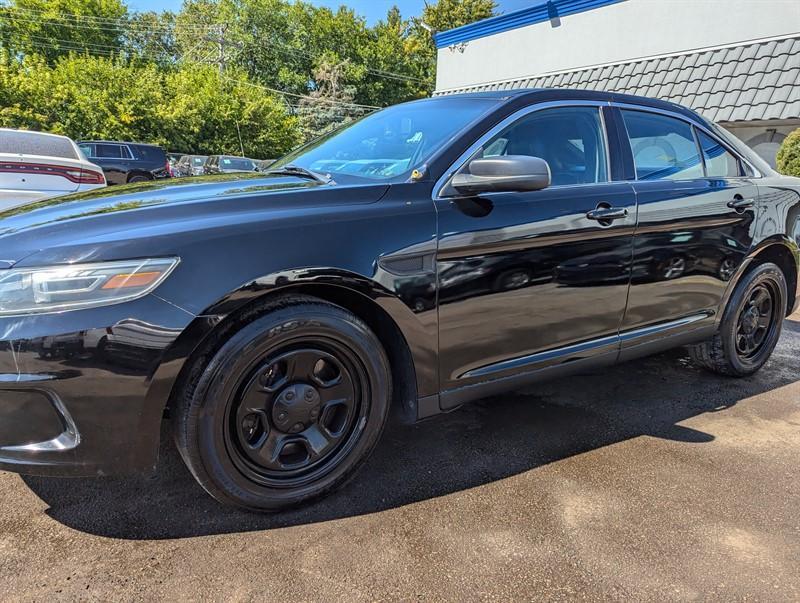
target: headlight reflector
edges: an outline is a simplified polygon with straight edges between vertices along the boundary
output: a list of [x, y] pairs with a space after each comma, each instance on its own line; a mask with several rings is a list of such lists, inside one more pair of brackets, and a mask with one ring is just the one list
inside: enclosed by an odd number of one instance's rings
[[113, 304], [140, 298], [153, 290], [165, 279], [178, 263], [179, 258], [157, 258], [43, 267], [20, 268], [0, 271], [0, 316], [55, 312]]

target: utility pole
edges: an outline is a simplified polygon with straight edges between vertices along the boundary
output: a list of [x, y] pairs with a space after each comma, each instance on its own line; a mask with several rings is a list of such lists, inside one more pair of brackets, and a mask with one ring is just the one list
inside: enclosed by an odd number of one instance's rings
[[228, 44], [226, 41], [226, 36], [227, 24], [220, 24], [216, 30], [216, 36], [205, 36], [204, 39], [217, 45], [217, 61], [220, 76], [224, 75], [226, 67], [226, 52]]
[[221, 76], [224, 74], [225, 68], [225, 35], [227, 26], [224, 24], [219, 27], [218, 49], [219, 51], [218, 60], [219, 68], [219, 72]]

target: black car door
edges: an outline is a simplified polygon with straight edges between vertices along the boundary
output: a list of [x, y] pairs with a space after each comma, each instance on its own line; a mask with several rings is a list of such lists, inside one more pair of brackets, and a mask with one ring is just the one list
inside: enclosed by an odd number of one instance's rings
[[[630, 275], [632, 245], [636, 208], [631, 183], [612, 181], [608, 149], [620, 143], [613, 132], [611, 142], [606, 134], [600, 105], [533, 106], [508, 119], [488, 133], [460, 158], [451, 173], [475, 158], [502, 155], [533, 155], [547, 160], [552, 174], [552, 186], [539, 191], [490, 193], [474, 197], [459, 195], [445, 183], [435, 191], [439, 222], [438, 283], [441, 388], [447, 390], [583, 358], [596, 357], [614, 361], [619, 347], [617, 334], [624, 312]], [[442, 405], [447, 408], [449, 400], [443, 395]]]
[[123, 160], [122, 151], [122, 146], [118, 144], [108, 143], [95, 143], [94, 148], [95, 156], [91, 160], [102, 168], [105, 174], [108, 184], [123, 184], [127, 182], [127, 175], [128, 167]]
[[641, 344], [647, 340], [712, 327], [730, 279], [745, 258], [751, 246], [755, 230], [757, 187], [747, 175], [745, 164], [710, 132], [682, 116], [629, 108], [618, 112], [629, 138], [630, 159], [636, 180], [633, 184], [638, 200], [638, 223], [635, 235], [631, 290], [622, 330], [623, 348]]

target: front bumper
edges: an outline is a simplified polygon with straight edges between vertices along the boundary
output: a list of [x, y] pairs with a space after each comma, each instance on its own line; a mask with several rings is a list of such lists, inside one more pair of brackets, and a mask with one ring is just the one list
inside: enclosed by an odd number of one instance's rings
[[160, 422], [170, 390], [181, 364], [181, 358], [175, 357], [176, 342], [194, 320], [191, 314], [151, 295], [129, 303], [63, 313], [0, 318], [0, 469], [38, 475], [98, 475], [146, 470], [154, 466], [157, 456]]

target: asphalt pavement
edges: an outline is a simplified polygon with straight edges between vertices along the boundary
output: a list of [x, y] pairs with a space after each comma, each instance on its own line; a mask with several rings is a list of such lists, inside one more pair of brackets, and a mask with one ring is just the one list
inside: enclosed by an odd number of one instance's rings
[[222, 508], [195, 484], [166, 436], [157, 473], [148, 476], [96, 479], [33, 478], [0, 472], [0, 601], [205, 599], [239, 601], [643, 600], [800, 601], [800, 314], [786, 321], [782, 339], [770, 363], [756, 376], [739, 381], [715, 376], [694, 367], [681, 350], [491, 398], [415, 426], [390, 425], [373, 459], [347, 488], [321, 502], [288, 513], [264, 516]]

